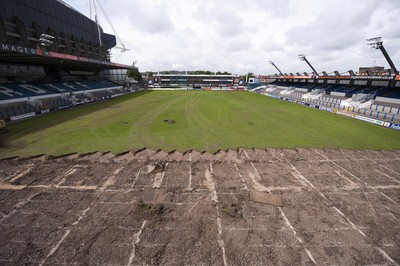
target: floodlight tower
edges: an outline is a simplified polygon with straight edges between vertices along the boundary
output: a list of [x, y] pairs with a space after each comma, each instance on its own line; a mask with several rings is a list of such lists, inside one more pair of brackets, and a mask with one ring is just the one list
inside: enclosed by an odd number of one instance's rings
[[41, 34], [40, 37], [39, 42], [40, 40], [40, 45], [43, 47], [43, 51], [45, 51], [47, 50], [46, 47], [51, 47], [54, 43], [54, 41], [52, 41], [56, 38], [54, 36], [45, 34]]
[[300, 54], [298, 55], [300, 60], [305, 61], [310, 67], [315, 75], [318, 76], [318, 73], [315, 69], [309, 62], [306, 58], [307, 57], [303, 54]]
[[284, 75], [280, 70], [274, 63], [273, 61], [269, 61], [269, 63], [275, 67], [278, 71], [280, 74], [281, 75], [283, 76]]
[[398, 75], [399, 73], [383, 45], [382, 37], [374, 37], [366, 40], [370, 43], [366, 44], [371, 46], [371, 48], [380, 49], [391, 68], [394, 73], [394, 74]]

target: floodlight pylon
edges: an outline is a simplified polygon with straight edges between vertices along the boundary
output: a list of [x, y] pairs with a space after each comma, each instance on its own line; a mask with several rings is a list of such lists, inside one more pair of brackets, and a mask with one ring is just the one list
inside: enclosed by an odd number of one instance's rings
[[314, 74], [314, 75], [318, 76], [318, 73], [315, 69], [310, 63], [307, 59], [305, 55], [303, 54], [299, 54], [298, 56], [300, 60], [305, 61], [309, 66], [312, 70]]
[[283, 76], [283, 74], [280, 70], [274, 63], [273, 61], [269, 61], [269, 63], [275, 67], [278, 71], [280, 74], [281, 75]]
[[394, 73], [394, 74], [398, 75], [399, 73], [390, 57], [387, 52], [383, 45], [382, 37], [374, 37], [366, 40], [370, 43], [366, 44], [371, 46], [371, 48], [380, 49], [391, 68]]

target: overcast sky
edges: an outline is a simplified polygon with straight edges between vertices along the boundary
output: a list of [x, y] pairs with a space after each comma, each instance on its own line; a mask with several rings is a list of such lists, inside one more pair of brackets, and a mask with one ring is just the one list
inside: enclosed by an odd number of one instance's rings
[[[258, 74], [273, 74], [278, 72], [267, 62], [271, 60], [284, 72], [311, 72], [307, 64], [296, 57], [302, 52], [319, 72], [324, 71], [331, 72], [335, 70], [342, 72], [352, 69], [358, 71], [359, 66], [388, 66], [381, 52], [366, 45], [366, 39], [379, 36], [383, 37], [384, 45], [398, 69], [400, 69], [400, 0], [178, 0], [99, 0], [106, 11], [123, 43], [131, 50], [122, 54], [114, 49], [112, 61], [127, 64], [136, 61], [140, 71], [177, 70], [207, 70], [227, 71], [237, 74], [242, 74], [248, 71]], [[89, 17], [89, 0], [63, 0], [67, 3]], [[100, 23], [105, 32], [114, 34], [105, 17], [98, 8]]]

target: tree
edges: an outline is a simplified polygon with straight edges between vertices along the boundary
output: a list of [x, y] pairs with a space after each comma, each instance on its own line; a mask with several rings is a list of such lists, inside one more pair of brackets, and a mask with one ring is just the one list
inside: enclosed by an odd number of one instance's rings
[[247, 74], [248, 78], [252, 78], [255, 77], [254, 73], [250, 72]]
[[240, 76], [240, 79], [244, 81], [247, 81], [251, 78], [255, 77], [254, 73], [250, 72], [246, 74]]
[[137, 81], [142, 81], [142, 77], [137, 67], [132, 68], [134, 69], [128, 69], [127, 76], [130, 78], [132, 78], [136, 80]]
[[219, 71], [215, 74], [220, 75], [230, 75], [232, 74], [226, 71], [222, 72]]

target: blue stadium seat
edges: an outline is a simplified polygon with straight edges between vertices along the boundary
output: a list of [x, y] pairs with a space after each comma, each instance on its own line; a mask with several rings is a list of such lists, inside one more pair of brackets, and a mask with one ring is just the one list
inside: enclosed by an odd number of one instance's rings
[[90, 81], [68, 82], [49, 82], [41, 84], [36, 84], [28, 83], [22, 84], [12, 83], [0, 84], [0, 100], [6, 100], [22, 98], [26, 98], [36, 96], [40, 96], [63, 93], [77, 92], [84, 91], [88, 91], [96, 89], [105, 89], [118, 86], [112, 82], [105, 80], [101, 80], [99, 81]]
[[48, 94], [51, 94], [52, 92], [45, 89], [37, 85], [31, 84], [0, 84], [0, 100], [2, 100], [20, 98], [36, 96], [40, 96]]
[[0, 84], [0, 100], [6, 100], [11, 99], [24, 97], [24, 95], [23, 93], [13, 89], [8, 86], [4, 84]]
[[67, 93], [72, 91], [73, 90], [69, 88], [58, 83], [45, 83], [47, 84], [43, 84], [43, 88], [44, 87], [49, 90], [54, 92], [55, 93]]
[[385, 95], [383, 96], [386, 97], [400, 99], [400, 88], [397, 88]]

